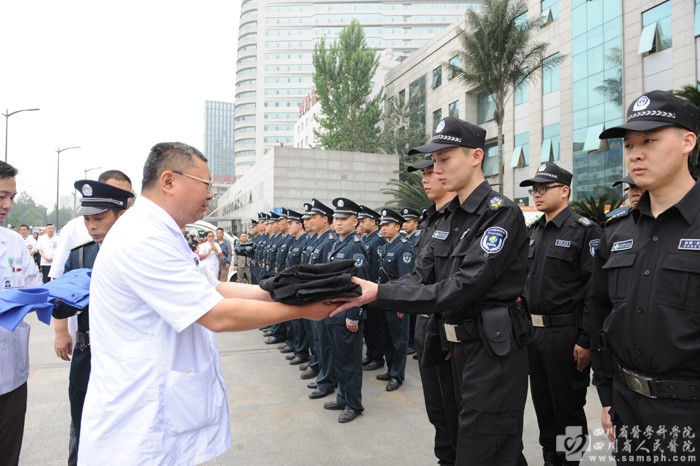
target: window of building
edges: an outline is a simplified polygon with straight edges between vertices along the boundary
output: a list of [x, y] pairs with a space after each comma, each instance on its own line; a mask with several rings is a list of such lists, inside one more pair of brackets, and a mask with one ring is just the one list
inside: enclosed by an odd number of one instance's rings
[[434, 89], [440, 86], [442, 82], [442, 66], [439, 66], [433, 70], [432, 81], [431, 88]]
[[556, 161], [560, 161], [560, 126], [559, 123], [543, 127], [543, 141], [542, 143], [540, 160], [541, 162]]
[[498, 151], [497, 142], [494, 140], [485, 144], [485, 150], [484, 148], [485, 156], [483, 162], [483, 172], [485, 177], [493, 176], [498, 174]]
[[448, 115], [455, 118], [459, 118], [459, 100], [449, 103], [448, 108]]
[[432, 115], [433, 119], [432, 127], [433, 133], [438, 124], [442, 119], [442, 109], [438, 109], [434, 111]]
[[453, 79], [456, 75], [455, 71], [454, 71], [453, 67], [459, 67], [459, 58], [456, 54], [447, 62], [452, 66], [448, 66], [448, 71], [447, 75], [448, 79], [449, 80]]
[[398, 92], [398, 101], [400, 105], [403, 105], [405, 102], [405, 89], [402, 90]]
[[559, 0], [541, 0], [541, 9], [540, 24], [543, 26], [548, 24], [559, 18]]
[[522, 168], [529, 165], [529, 133], [526, 132], [515, 135], [514, 140], [514, 149], [511, 158], [511, 168]]
[[477, 124], [481, 124], [494, 119], [495, 113], [495, 103], [493, 95], [485, 94], [479, 94], [477, 97]]
[[527, 102], [529, 97], [529, 80], [526, 80], [514, 89], [514, 106], [520, 105]]
[[557, 53], [548, 57], [543, 60], [543, 75], [542, 77], [543, 95], [559, 90], [560, 86], [560, 57], [559, 53]]
[[588, 127], [586, 138], [584, 145], [583, 150], [589, 152], [594, 151], [605, 150], [605, 140], [601, 140], [599, 137], [600, 133], [604, 130], [604, 124], [591, 125], [593, 126]]
[[642, 13], [642, 30], [639, 43], [638, 54], [652, 53], [662, 51], [672, 47], [672, 31], [671, 2], [669, 0], [650, 9]]
[[409, 84], [409, 103], [416, 111], [416, 121], [422, 130], [426, 128], [426, 107], [425, 103], [426, 93], [426, 82], [425, 75], [424, 75]]

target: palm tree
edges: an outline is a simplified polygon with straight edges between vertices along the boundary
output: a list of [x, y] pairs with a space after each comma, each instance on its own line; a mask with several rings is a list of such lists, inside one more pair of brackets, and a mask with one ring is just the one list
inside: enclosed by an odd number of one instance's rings
[[383, 194], [392, 195], [394, 199], [387, 203], [387, 207], [407, 207], [419, 210], [427, 206], [431, 205], [432, 201], [430, 201], [422, 187], [422, 172], [417, 171], [406, 174], [405, 180], [392, 179], [387, 183], [392, 187], [381, 190]]
[[466, 10], [468, 30], [458, 31], [462, 49], [457, 51], [462, 67], [448, 64], [449, 69], [477, 92], [492, 95], [495, 106], [494, 118], [498, 128], [498, 178], [499, 192], [503, 192], [504, 167], [503, 162], [503, 122], [506, 102], [513, 90], [523, 83], [535, 78], [540, 71], [556, 66], [563, 58], [543, 62], [549, 44], [534, 41], [535, 29], [539, 27], [540, 19], [522, 20], [523, 16], [527, 14], [527, 2], [523, 0], [489, 0], [482, 11]]
[[[674, 94], [687, 100], [696, 106], [700, 108], [700, 91], [698, 88], [700, 81], [694, 85], [685, 85], [679, 90], [673, 92]], [[696, 146], [690, 154], [688, 162], [690, 173], [694, 175], [697, 175], [696, 171], [698, 170], [698, 155], [699, 149], [697, 143]], [[700, 127], [700, 120], [698, 123], [698, 127]]]

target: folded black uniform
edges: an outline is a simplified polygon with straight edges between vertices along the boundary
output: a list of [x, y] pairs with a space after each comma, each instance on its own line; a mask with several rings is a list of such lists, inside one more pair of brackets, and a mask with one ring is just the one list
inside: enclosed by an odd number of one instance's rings
[[270, 292], [273, 301], [296, 305], [320, 301], [331, 298], [348, 297], [357, 297], [361, 295], [361, 287], [350, 280], [356, 271], [355, 260], [341, 260], [322, 264], [304, 265], [298, 265], [287, 268], [273, 277], [265, 278], [260, 281], [259, 286], [264, 290]]

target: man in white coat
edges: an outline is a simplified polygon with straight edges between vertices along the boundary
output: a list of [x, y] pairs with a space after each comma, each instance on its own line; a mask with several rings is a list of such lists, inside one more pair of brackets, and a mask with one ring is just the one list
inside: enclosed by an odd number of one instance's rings
[[220, 367], [217, 347], [213, 332], [255, 329], [274, 323], [298, 318], [319, 319], [326, 317], [336, 306], [326, 303], [292, 306], [271, 302], [270, 294], [255, 285], [221, 282], [214, 286], [197, 270], [193, 255], [181, 232], [181, 228], [202, 218], [212, 197], [210, 173], [204, 155], [196, 149], [181, 143], [159, 143], [152, 148], [144, 167], [141, 196], [110, 230], [94, 265], [91, 286], [91, 325], [92, 371], [83, 413], [78, 464], [193, 464], [208, 461], [224, 452], [231, 444], [230, 423], [226, 391]]

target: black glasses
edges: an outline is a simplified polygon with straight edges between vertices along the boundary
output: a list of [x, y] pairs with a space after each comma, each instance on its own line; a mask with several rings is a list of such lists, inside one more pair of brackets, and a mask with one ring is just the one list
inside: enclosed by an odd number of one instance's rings
[[549, 185], [541, 186], [537, 188], [533, 188], [527, 190], [530, 195], [540, 194], [538, 195], [544, 195], [550, 189], [561, 187], [564, 187], [565, 185], [560, 184], [557, 184], [553, 185]]
[[172, 171], [173, 173], [188, 177], [204, 184], [207, 186], [207, 191], [211, 192], [212, 188], [211, 183], [212, 185], [212, 180], [207, 180], [188, 174], [179, 171], [173, 170]]

